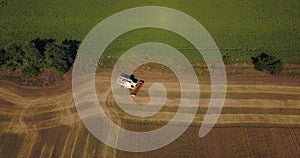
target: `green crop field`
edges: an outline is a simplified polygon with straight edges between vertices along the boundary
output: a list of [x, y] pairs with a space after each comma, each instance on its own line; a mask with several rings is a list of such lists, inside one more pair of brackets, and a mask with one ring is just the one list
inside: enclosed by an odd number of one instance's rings
[[[211, 34], [222, 53], [227, 54], [235, 61], [250, 62], [250, 57], [259, 53], [264, 52], [274, 55], [286, 62], [295, 63], [300, 63], [300, 1], [296, 0], [253, 0], [249, 1], [241, 0], [229, 0], [215, 1], [205, 0], [201, 1], [197, 0], [169, 0], [165, 1], [153, 0], [148, 1], [132, 0], [84, 0], [50, 0], [0, 0], [0, 47], [4, 47], [12, 42], [21, 43], [37, 38], [53, 38], [58, 40], [62, 40], [66, 38], [82, 40], [94, 26], [107, 17], [119, 11], [133, 7], [151, 5], [169, 7], [186, 13], [200, 22]], [[197, 51], [193, 49], [193, 46], [180, 36], [174, 34], [164, 30], [146, 28], [129, 32], [123, 35], [110, 45], [106, 52], [109, 55], [117, 57], [131, 47], [137, 44], [150, 41], [162, 42], [173, 46], [180, 50], [190, 59], [198, 60]]]

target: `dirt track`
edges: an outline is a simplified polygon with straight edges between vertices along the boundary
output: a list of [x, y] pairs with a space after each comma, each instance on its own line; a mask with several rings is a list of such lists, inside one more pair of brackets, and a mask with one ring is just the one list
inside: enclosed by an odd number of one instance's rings
[[[79, 118], [74, 105], [70, 84], [62, 88], [53, 88], [46, 90], [30, 90], [9, 85], [11, 88], [0, 88], [0, 157], [16, 156], [23, 157], [33, 157], [37, 156], [46, 157], [68, 157], [72, 156], [95, 157], [131, 156], [152, 157], [163, 151], [165, 157], [169, 157], [180, 151], [177, 156], [188, 155], [192, 157], [196, 155], [209, 156], [216, 156], [215, 154], [241, 155], [253, 157], [267, 155], [278, 156], [272, 147], [279, 149], [283, 156], [292, 156], [299, 157], [300, 139], [300, 94], [299, 79], [292, 78], [264, 79], [251, 78], [247, 79], [229, 78], [228, 97], [225, 103], [223, 113], [218, 121], [216, 126], [207, 137], [201, 139], [196, 137], [202, 120], [209, 101], [210, 88], [208, 79], [202, 81], [200, 107], [192, 127], [178, 140], [164, 148], [150, 152], [137, 154], [119, 151], [106, 146], [93, 137], [83, 125]], [[97, 74], [104, 77], [97, 77], [96, 86], [99, 100], [104, 103], [103, 107], [109, 116], [122, 127], [136, 131], [151, 130], [159, 127], [168, 121], [175, 114], [180, 94], [176, 79], [165, 80], [171, 76], [163, 75], [157, 77], [147, 78], [148, 74], [136, 74], [147, 81], [136, 100], [136, 102], [143, 104], [149, 101], [148, 89], [152, 82], [165, 82], [165, 86], [168, 91], [168, 98], [165, 106], [160, 113], [148, 119], [135, 119], [119, 110], [114, 101], [109, 89], [110, 77], [106, 74]], [[221, 149], [222, 144], [229, 144], [229, 148]], [[217, 148], [212, 154], [210, 148]], [[244, 142], [234, 141], [241, 138]], [[227, 152], [232, 149], [237, 153]], [[199, 153], [197, 146], [203, 152]], [[16, 151], [11, 156], [11, 150]], [[273, 82], [266, 83], [266, 79]], [[255, 155], [256, 151], [262, 155]], [[37, 92], [43, 92], [42, 96]], [[259, 133], [257, 136], [252, 133]]]

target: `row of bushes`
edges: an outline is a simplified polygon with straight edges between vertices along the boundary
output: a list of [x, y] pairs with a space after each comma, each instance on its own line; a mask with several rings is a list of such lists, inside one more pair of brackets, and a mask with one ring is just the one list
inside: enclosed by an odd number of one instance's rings
[[55, 39], [42, 39], [38, 38], [31, 41], [21, 45], [13, 43], [4, 48], [0, 50], [0, 67], [10, 72], [15, 72], [18, 68], [21, 75], [26, 78], [33, 77], [39, 75], [42, 69], [48, 68], [56, 70], [62, 73], [69, 71], [76, 57], [76, 54], [79, 47], [80, 41], [76, 40], [72, 40], [66, 39], [61, 42], [62, 43], [57, 43]]
[[[265, 53], [262, 53], [256, 56], [251, 57], [251, 61], [253, 64], [255, 69], [259, 71], [263, 71], [265, 70], [271, 73], [272, 74], [279, 74], [283, 69], [283, 64], [282, 60], [276, 58], [276, 57], [269, 55]], [[225, 64], [230, 64], [234, 62], [232, 58], [227, 54], [225, 54], [222, 56]]]
[[[11, 44], [4, 48], [0, 50], [0, 67], [10, 72], [15, 72], [18, 68], [20, 73], [23, 77], [29, 78], [40, 75], [42, 69], [48, 68], [56, 70], [61, 73], [69, 71], [73, 64], [81, 41], [75, 40], [64, 39], [61, 43], [57, 43], [55, 39], [42, 39], [38, 38], [33, 40], [22, 45], [15, 44]], [[255, 69], [261, 71], [266, 70], [273, 74], [279, 74], [282, 70], [282, 61], [273, 56], [263, 53], [259, 54], [259, 55], [251, 57], [251, 59]], [[225, 64], [229, 64], [233, 62], [232, 58], [227, 54], [223, 54], [223, 60]], [[100, 64], [100, 68], [104, 66]], [[102, 63], [100, 59], [100, 63]]]

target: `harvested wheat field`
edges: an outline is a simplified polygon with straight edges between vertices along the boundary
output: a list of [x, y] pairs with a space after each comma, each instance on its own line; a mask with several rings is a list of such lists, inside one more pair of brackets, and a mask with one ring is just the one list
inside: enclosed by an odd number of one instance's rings
[[[276, 77], [266, 76], [268, 77], [229, 77], [225, 104], [222, 113], [215, 126], [203, 139], [198, 137], [199, 128], [206, 112], [210, 97], [210, 85], [209, 78], [199, 77], [201, 94], [200, 95], [200, 102], [197, 114], [188, 130], [175, 141], [163, 148], [152, 151], [140, 153], [126, 152], [114, 149], [105, 145], [95, 138], [85, 127], [79, 118], [75, 107], [70, 83], [66, 83], [60, 88], [28, 89], [9, 84], [0, 87], [0, 157], [128, 157], [300, 157], [300, 78]], [[111, 92], [110, 85], [110, 72], [97, 72], [96, 81], [97, 95], [102, 107], [108, 116], [116, 123], [124, 128], [134, 131], [147, 131], [159, 128], [169, 121], [177, 111], [180, 98], [180, 90], [178, 81], [173, 74], [161, 73], [155, 76], [151, 75], [155, 72], [142, 72], [137, 71], [135, 75], [146, 80], [145, 85], [134, 100], [142, 106], [150, 100], [148, 90], [152, 83], [163, 83], [168, 93], [166, 104], [158, 113], [151, 117], [141, 119], [127, 114], [118, 107]], [[187, 104], [185, 108], [191, 108]]]

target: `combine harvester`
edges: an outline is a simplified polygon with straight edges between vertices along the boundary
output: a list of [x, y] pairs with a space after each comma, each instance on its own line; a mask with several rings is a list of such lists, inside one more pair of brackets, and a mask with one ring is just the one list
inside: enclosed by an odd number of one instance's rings
[[144, 80], [139, 80], [135, 78], [133, 74], [129, 75], [124, 73], [122, 73], [117, 80], [117, 83], [123, 87], [129, 89], [129, 91], [132, 97], [135, 97], [140, 89], [144, 84]]

